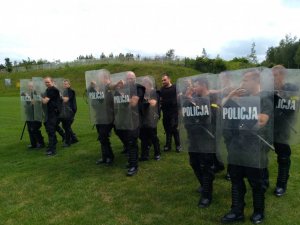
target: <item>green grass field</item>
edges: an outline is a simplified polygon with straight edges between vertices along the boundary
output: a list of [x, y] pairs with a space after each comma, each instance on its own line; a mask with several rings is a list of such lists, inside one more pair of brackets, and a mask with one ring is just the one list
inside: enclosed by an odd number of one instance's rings
[[[73, 128], [81, 141], [64, 150], [59, 142], [56, 156], [52, 157], [45, 156], [45, 150], [28, 150], [29, 139], [26, 131], [22, 141], [19, 141], [23, 123], [20, 118], [19, 98], [15, 97], [0, 97], [1, 108], [0, 113], [1, 128], [0, 133], [1, 140], [0, 145], [0, 224], [10, 225], [15, 224], [25, 224], [32, 225], [49, 224], [70, 225], [77, 224], [88, 225], [149, 224], [153, 225], [212, 224], [220, 224], [220, 218], [230, 209], [230, 183], [224, 179], [225, 172], [217, 174], [214, 183], [213, 203], [209, 208], [201, 209], [197, 207], [199, 195], [196, 191], [198, 183], [189, 165], [187, 153], [183, 152], [179, 154], [174, 152], [162, 153], [162, 159], [158, 162], [153, 160], [146, 162], [140, 163], [140, 169], [137, 175], [133, 177], [125, 177], [126, 157], [120, 153], [123, 146], [113, 133], [112, 139], [113, 147], [116, 158], [114, 165], [110, 167], [98, 166], [94, 163], [99, 157], [99, 144], [96, 140], [96, 131], [89, 122], [88, 107], [80, 97], [78, 97], [78, 113]], [[266, 218], [263, 224], [288, 224], [299, 224], [300, 192], [299, 155], [300, 151], [299, 147], [293, 149], [291, 173], [287, 194], [283, 197], [277, 198], [272, 194], [275, 183], [276, 169], [276, 161], [273, 151], [270, 155], [270, 187], [266, 194]], [[245, 215], [247, 219], [244, 224], [251, 224], [249, 220], [252, 210], [251, 192], [248, 185], [247, 188]], [[163, 146], [164, 138], [161, 124], [159, 124], [159, 136]], [[46, 138], [45, 131], [43, 127], [43, 133]]]

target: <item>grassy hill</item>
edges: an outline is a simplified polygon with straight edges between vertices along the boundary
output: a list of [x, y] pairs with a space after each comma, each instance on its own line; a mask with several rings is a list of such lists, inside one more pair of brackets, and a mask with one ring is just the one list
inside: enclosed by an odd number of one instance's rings
[[[159, 64], [139, 63], [129, 63], [125, 64], [100, 64], [71, 67], [49, 70], [43, 70], [20, 72], [14, 73], [0, 74], [0, 96], [17, 96], [19, 92], [17, 85], [20, 79], [24, 79], [34, 77], [43, 77], [47, 76], [68, 78], [72, 81], [72, 86], [79, 94], [84, 92], [85, 86], [85, 71], [91, 70], [106, 69], [113, 73], [121, 72], [126, 71], [134, 71], [137, 76], [151, 75], [154, 76], [159, 87], [161, 83], [160, 75], [164, 72], [168, 72], [174, 82], [180, 77], [195, 75], [201, 73], [195, 70], [178, 65]], [[11, 78], [12, 82], [12, 87], [8, 88], [4, 86], [4, 78]]]

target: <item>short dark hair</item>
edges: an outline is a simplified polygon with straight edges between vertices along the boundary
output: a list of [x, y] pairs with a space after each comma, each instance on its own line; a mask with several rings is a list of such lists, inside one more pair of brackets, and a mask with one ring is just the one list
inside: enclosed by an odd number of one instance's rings
[[205, 85], [208, 89], [209, 87], [209, 83], [207, 77], [198, 77], [193, 80], [194, 83], [198, 83], [202, 85]]
[[167, 72], [163, 72], [165, 73], [162, 73], [161, 77], [168, 76], [166, 77], [170, 78], [169, 74]]

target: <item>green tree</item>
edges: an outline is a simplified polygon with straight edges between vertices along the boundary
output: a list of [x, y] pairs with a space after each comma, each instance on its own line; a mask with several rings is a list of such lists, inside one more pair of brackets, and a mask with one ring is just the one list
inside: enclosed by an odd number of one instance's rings
[[300, 45], [299, 45], [295, 54], [294, 59], [294, 60], [297, 65], [299, 70], [300, 62]]
[[12, 72], [12, 63], [9, 58], [5, 58], [5, 65], [7, 72]]
[[100, 59], [105, 59], [106, 57], [104, 53], [102, 52], [100, 56]]
[[202, 51], [202, 57], [204, 58], [208, 58], [208, 55], [205, 48], [203, 48]]
[[300, 44], [300, 42], [295, 35], [293, 38], [291, 35], [286, 35], [284, 39], [283, 39], [279, 42], [279, 46], [275, 47], [271, 47], [267, 50], [266, 59], [264, 63], [270, 66], [277, 64], [281, 64], [288, 68], [297, 68], [298, 64], [295, 60], [297, 51]]
[[254, 41], [251, 46], [251, 50], [249, 55], [247, 56], [250, 62], [254, 64], [258, 64], [258, 62], [255, 48], [256, 46], [255, 42]]
[[167, 51], [165, 55], [166, 59], [171, 60], [173, 60], [175, 57], [175, 50], [173, 49], [171, 49]]

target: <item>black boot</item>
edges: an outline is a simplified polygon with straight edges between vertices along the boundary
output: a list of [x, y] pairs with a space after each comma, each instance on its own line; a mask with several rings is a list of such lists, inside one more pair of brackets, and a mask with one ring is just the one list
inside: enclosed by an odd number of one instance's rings
[[170, 133], [166, 133], [166, 145], [164, 146], [164, 150], [165, 152], [170, 151], [171, 151], [172, 137]]
[[225, 214], [221, 220], [222, 223], [228, 223], [240, 221], [244, 221], [244, 207], [245, 205], [244, 200], [244, 196], [246, 191], [245, 184], [243, 183], [239, 184], [232, 184], [232, 203], [231, 210], [226, 214]]
[[198, 204], [198, 207], [202, 208], [206, 208], [207, 207], [211, 204], [212, 198], [212, 194], [213, 176], [213, 171], [204, 171], [203, 180], [203, 184], [202, 188], [201, 197]]
[[289, 176], [289, 171], [291, 162], [289, 157], [284, 157], [286, 158], [278, 158], [278, 174], [276, 186], [274, 193], [277, 197], [279, 197], [285, 194], [287, 185], [287, 183]]
[[138, 149], [137, 140], [130, 140], [128, 143], [128, 154], [129, 152], [128, 159], [128, 163], [129, 167], [127, 172], [127, 176], [131, 176], [135, 175], [138, 171]]
[[173, 137], [174, 135], [174, 140], [176, 147], [176, 151], [177, 153], [181, 152], [181, 146], [180, 142], [179, 131], [176, 129], [174, 132]]
[[265, 191], [261, 190], [254, 189], [252, 194], [253, 196], [253, 205], [254, 211], [250, 219], [253, 224], [258, 224], [262, 222], [263, 222], [264, 216], [264, 192]]

